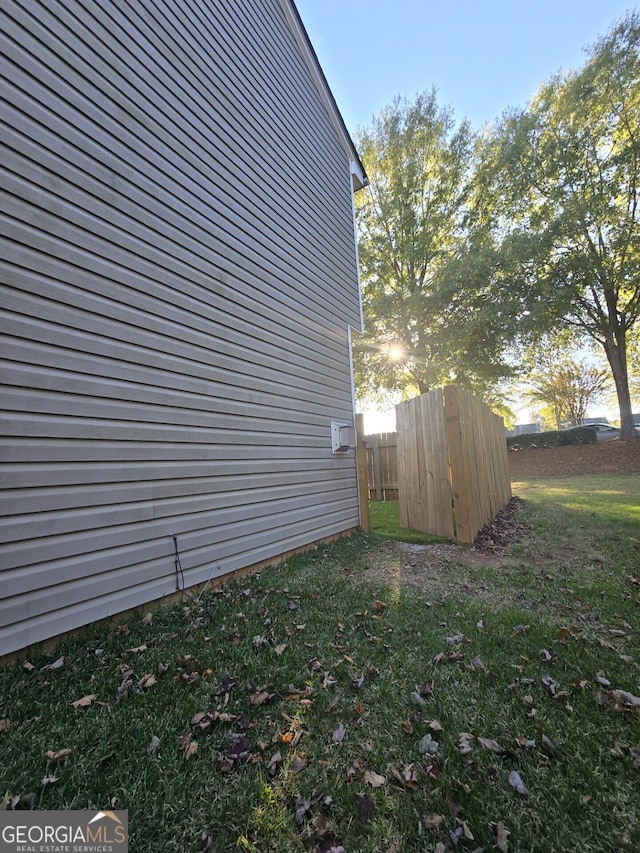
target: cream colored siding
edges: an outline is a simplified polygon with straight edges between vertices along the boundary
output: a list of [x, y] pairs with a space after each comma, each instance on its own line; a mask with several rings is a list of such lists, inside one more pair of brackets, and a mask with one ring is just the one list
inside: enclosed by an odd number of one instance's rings
[[5, 0], [0, 11], [0, 182], [0, 292], [2, 409], [0, 432], [0, 655], [176, 590], [173, 537], [177, 535], [186, 586], [268, 559], [356, 526], [359, 520], [354, 453], [331, 454], [330, 421], [353, 422], [348, 326], [360, 326], [350, 167], [353, 158], [300, 49], [300, 38], [279, 0], [19, 2]]

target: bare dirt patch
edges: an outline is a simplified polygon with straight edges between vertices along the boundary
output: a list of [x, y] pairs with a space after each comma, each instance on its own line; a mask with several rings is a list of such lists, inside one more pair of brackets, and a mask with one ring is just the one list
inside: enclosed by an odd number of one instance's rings
[[525, 502], [516, 496], [479, 534], [473, 546], [450, 543], [426, 545], [412, 544], [379, 538], [368, 545], [362, 580], [379, 588], [409, 588], [424, 597], [426, 606], [439, 605], [449, 598], [459, 602], [461, 607], [467, 603], [480, 604], [492, 610], [513, 607], [534, 612], [547, 621], [573, 624], [577, 618], [583, 630], [590, 619], [573, 601], [572, 586], [585, 572], [602, 570], [604, 559], [597, 551], [591, 538], [584, 530], [565, 529], [562, 543], [542, 541], [532, 533], [530, 511]]

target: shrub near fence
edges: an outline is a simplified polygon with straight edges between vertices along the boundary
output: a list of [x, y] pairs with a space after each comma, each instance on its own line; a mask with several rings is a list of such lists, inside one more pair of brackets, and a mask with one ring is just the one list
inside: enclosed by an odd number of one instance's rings
[[526, 450], [534, 448], [580, 445], [596, 443], [597, 439], [596, 430], [588, 425], [565, 430], [557, 431], [548, 431], [537, 433], [526, 433], [506, 438], [507, 448], [511, 451]]

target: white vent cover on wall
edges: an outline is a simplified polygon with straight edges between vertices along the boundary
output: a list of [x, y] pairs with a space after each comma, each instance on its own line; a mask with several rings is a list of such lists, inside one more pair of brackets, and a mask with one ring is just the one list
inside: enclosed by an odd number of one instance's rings
[[332, 452], [337, 453], [346, 452], [350, 449], [356, 447], [356, 437], [354, 427], [348, 425], [343, 423], [331, 421], [331, 432]]

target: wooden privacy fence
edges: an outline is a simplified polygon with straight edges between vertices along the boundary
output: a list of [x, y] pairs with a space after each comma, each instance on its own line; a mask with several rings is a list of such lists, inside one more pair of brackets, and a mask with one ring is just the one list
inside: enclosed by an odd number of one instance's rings
[[370, 499], [377, 500], [398, 499], [397, 432], [365, 436], [365, 445], [367, 457], [367, 479]]
[[[398, 488], [400, 525], [471, 544], [478, 532], [511, 499], [511, 486], [503, 421], [482, 402], [456, 386], [446, 386], [396, 406], [397, 432], [378, 437], [366, 436], [370, 497], [391, 497], [394, 486]], [[398, 479], [394, 479], [393, 439], [398, 443], [395, 467]]]

